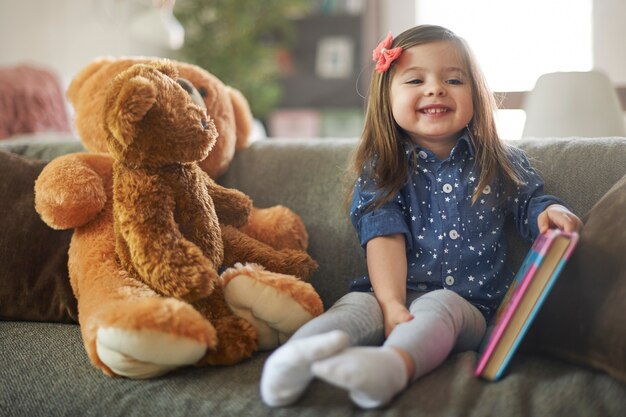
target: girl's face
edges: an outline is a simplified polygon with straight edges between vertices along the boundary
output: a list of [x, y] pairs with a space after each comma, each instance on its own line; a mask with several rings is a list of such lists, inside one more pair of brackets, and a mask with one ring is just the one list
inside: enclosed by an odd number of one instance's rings
[[405, 50], [395, 63], [395, 70], [391, 82], [391, 110], [397, 124], [408, 133], [414, 143], [432, 150], [452, 149], [461, 132], [470, 121], [473, 115], [472, 93], [467, 70], [463, 64], [460, 56], [452, 44], [445, 41], [440, 41], [411, 47]]

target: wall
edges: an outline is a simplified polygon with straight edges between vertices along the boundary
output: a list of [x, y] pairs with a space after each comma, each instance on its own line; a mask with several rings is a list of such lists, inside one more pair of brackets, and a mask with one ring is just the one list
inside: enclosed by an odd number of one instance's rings
[[380, 32], [378, 38], [382, 39], [390, 30], [394, 36], [415, 25], [415, 12], [416, 8], [414, 0], [380, 0], [379, 4], [380, 22]]
[[623, 43], [626, 38], [626, 25], [623, 23], [626, 16], [626, 2], [623, 0], [594, 0], [593, 7], [593, 25], [594, 29], [593, 38], [593, 54], [594, 66], [606, 72], [613, 82], [617, 85], [622, 86], [626, 86], [626, 48], [623, 47]]
[[[605, 72], [616, 86], [621, 87], [618, 91], [623, 107], [626, 106], [626, 48], [623, 47], [623, 42], [626, 38], [626, 25], [624, 25], [624, 20], [626, 16], [626, 3], [622, 0], [594, 0], [593, 5], [593, 55], [594, 67]], [[624, 112], [624, 119], [626, 124], [626, 112]]]
[[[626, 26], [624, 22], [626, 15], [626, 2], [622, 0], [593, 0], [593, 54], [594, 66], [606, 72], [614, 83], [618, 86], [626, 86], [626, 48], [622, 47], [623, 40], [626, 39]], [[411, 0], [381, 0], [379, 5], [380, 21], [380, 30], [379, 37], [383, 36], [390, 30], [396, 35], [413, 25], [413, 17], [415, 13], [415, 2]]]
[[[138, 10], [141, 5], [150, 4], [149, 0], [1, 0], [0, 4], [0, 65], [12, 65], [18, 62], [33, 62], [47, 65], [56, 70], [66, 86], [75, 73], [93, 58], [103, 55], [147, 55], [168, 57], [171, 52], [132, 39], [128, 29], [130, 19]], [[616, 85], [626, 86], [626, 48], [621, 47], [626, 35], [626, 27], [623, 23], [626, 13], [626, 3], [622, 0], [594, 0], [593, 12], [594, 32], [594, 62], [597, 67], [607, 72]], [[372, 44], [373, 39], [381, 39], [390, 29], [395, 35], [412, 25], [415, 7], [413, 0], [368, 0], [368, 5], [377, 4], [379, 23], [375, 33], [363, 33], [372, 39], [364, 44]]]
[[129, 0], [1, 0], [0, 5], [0, 65], [7, 66], [19, 63], [30, 63], [44, 65], [56, 71], [64, 86], [67, 86], [72, 77], [93, 58], [105, 55], [119, 56], [128, 55], [143, 55], [167, 57], [168, 51], [133, 39], [128, 30], [130, 20], [146, 3]]

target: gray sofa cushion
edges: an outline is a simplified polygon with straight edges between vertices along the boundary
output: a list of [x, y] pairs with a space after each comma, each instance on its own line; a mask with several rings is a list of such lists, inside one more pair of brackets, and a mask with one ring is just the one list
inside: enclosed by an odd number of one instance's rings
[[352, 415], [381, 416], [498, 416], [517, 417], [540, 416], [623, 416], [626, 411], [626, 386], [605, 375], [538, 357], [520, 355], [512, 364], [510, 374], [499, 383], [490, 383], [474, 378], [473, 371], [476, 361], [476, 353], [468, 352], [452, 356], [441, 368], [421, 379], [404, 392], [387, 408], [375, 411], [360, 412], [352, 405], [346, 392], [315, 380], [298, 404], [282, 409], [271, 409], [261, 402], [258, 385], [266, 353], [260, 353], [242, 364], [226, 367], [185, 368], [156, 379], [142, 381], [107, 377], [89, 365], [80, 338], [79, 326], [59, 324], [0, 322], [0, 367], [2, 374], [0, 381], [0, 415], [18, 417], [61, 416], [205, 416], [262, 417], [266, 416], [341, 417]]

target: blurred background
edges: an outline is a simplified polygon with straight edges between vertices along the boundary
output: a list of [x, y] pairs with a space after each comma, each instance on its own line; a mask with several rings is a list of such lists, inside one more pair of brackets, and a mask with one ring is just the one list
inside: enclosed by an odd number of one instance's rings
[[[523, 137], [526, 120], [525, 101], [542, 74], [558, 72], [582, 72], [597, 71], [607, 76], [623, 122], [626, 99], [626, 24], [626, 2], [622, 0], [448, 0], [56, 0], [0, 0], [0, 67], [9, 68], [21, 65], [37, 66], [54, 73], [64, 90], [75, 74], [92, 59], [102, 55], [116, 56], [139, 55], [172, 58], [200, 65], [230, 85], [241, 90], [249, 101], [259, 127], [258, 136], [327, 137], [359, 136], [362, 127], [364, 100], [372, 68], [371, 51], [389, 30], [395, 35], [416, 24], [427, 23], [446, 26], [468, 40], [501, 104], [497, 119], [499, 132], [506, 140]], [[551, 108], [591, 101], [574, 85], [575, 95], [550, 94], [568, 102], [543, 103]], [[579, 87], [586, 83], [584, 79], [574, 81]]]

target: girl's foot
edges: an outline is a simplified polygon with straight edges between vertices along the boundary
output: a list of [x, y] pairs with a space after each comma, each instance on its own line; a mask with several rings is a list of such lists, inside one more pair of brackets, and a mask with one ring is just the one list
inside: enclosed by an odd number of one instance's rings
[[265, 363], [261, 379], [261, 396], [266, 404], [273, 407], [289, 405], [297, 400], [313, 378], [310, 365], [316, 361], [327, 358], [339, 352], [347, 347], [349, 342], [348, 335], [344, 332], [337, 330], [318, 335], [289, 341], [274, 352]]
[[352, 347], [345, 350], [327, 359], [315, 362], [311, 368], [313, 374], [329, 383], [348, 390], [354, 403], [363, 408], [375, 408], [386, 404], [396, 395], [405, 388], [408, 382], [407, 367], [400, 353], [391, 347]]

